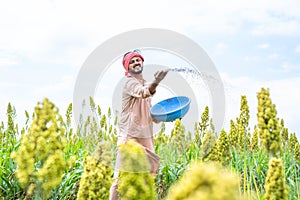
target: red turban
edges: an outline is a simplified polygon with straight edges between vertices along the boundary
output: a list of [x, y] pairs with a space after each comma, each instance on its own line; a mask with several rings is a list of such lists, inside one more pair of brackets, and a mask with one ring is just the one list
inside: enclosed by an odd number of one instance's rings
[[133, 52], [131, 52], [126, 55], [125, 56], [123, 59], [122, 64], [123, 62], [123, 66], [125, 70], [125, 75], [128, 76], [128, 72], [129, 64], [130, 60], [134, 57], [138, 57], [142, 59], [143, 62], [144, 60], [144, 58], [139, 53]]

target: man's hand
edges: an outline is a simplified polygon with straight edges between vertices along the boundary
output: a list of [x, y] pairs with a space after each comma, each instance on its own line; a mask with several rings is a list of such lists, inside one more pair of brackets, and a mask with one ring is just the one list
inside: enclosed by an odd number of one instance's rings
[[169, 70], [161, 70], [157, 71], [154, 75], [155, 79], [155, 83], [159, 84], [165, 77], [167, 75], [168, 71]]
[[152, 121], [157, 124], [161, 122], [161, 121], [156, 119], [153, 117], [152, 116]]
[[168, 72], [168, 70], [161, 70], [157, 71], [154, 75], [155, 79], [149, 86], [149, 90], [152, 95], [156, 92], [156, 88], [161, 81], [162, 80], [163, 80]]

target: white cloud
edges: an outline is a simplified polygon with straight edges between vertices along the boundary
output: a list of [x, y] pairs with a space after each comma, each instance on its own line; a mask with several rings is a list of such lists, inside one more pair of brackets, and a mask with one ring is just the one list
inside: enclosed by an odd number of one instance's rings
[[264, 24], [259, 25], [254, 28], [252, 32], [255, 35], [288, 35], [292, 36], [299, 35], [300, 33], [300, 23], [297, 21], [289, 21], [287, 22], [276, 19]]
[[300, 65], [298, 65], [287, 63], [283, 63], [282, 65], [282, 69], [287, 72], [289, 72], [300, 68]]
[[25, 117], [24, 112], [26, 109], [29, 113], [33, 112], [33, 109], [37, 102], [43, 100], [43, 98], [47, 98], [55, 104], [60, 110], [60, 114], [65, 114], [63, 113], [67, 108], [68, 104], [72, 102], [73, 89], [75, 76], [67, 75], [63, 75], [60, 81], [53, 83], [42, 83], [34, 85], [30, 84], [14, 82], [0, 82], [0, 97], [2, 104], [0, 104], [0, 121], [5, 121], [7, 120], [5, 115], [6, 111], [6, 107], [9, 102], [16, 107], [17, 115], [16, 123], [18, 123], [22, 127], [25, 122]]
[[261, 49], [266, 49], [270, 48], [270, 44], [263, 43], [265, 44], [260, 44], [256, 46]]
[[10, 67], [14, 65], [17, 65], [19, 62], [16, 55], [12, 52], [5, 51], [1, 50], [3, 51], [0, 50], [0, 69], [6, 68]]
[[[43, 85], [35, 86], [37, 87], [33, 88], [33, 94], [37, 95], [48, 96], [50, 95], [51, 96], [55, 94], [55, 93], [60, 94], [60, 93], [64, 94], [69, 93], [67, 94], [72, 94], [73, 85], [75, 84], [75, 79], [76, 77], [68, 75], [65, 75], [61, 77], [61, 81], [59, 82]], [[69, 92], [66, 92], [67, 91]]]
[[292, 132], [296, 132], [300, 137], [300, 129], [298, 121], [300, 117], [300, 113], [298, 111], [300, 108], [299, 101], [300, 103], [300, 95], [295, 95], [300, 89], [300, 76], [293, 78], [284, 79], [268, 81], [259, 81], [253, 80], [247, 77], [234, 78], [225, 73], [221, 74], [226, 90], [225, 92], [226, 96], [227, 104], [225, 126], [229, 129], [229, 119], [235, 119], [239, 114], [239, 110], [241, 95], [246, 95], [250, 111], [250, 128], [253, 130], [254, 125], [256, 124], [257, 102], [256, 94], [259, 92], [262, 87], [270, 89], [270, 95], [272, 102], [276, 105], [277, 113], [277, 117], [285, 120], [285, 126]]
[[296, 53], [300, 53], [300, 45], [298, 45], [295, 49]]
[[220, 55], [226, 53], [227, 52], [229, 47], [226, 43], [221, 42], [217, 44], [216, 47], [216, 53]]
[[245, 56], [244, 59], [246, 62], [250, 62], [255, 61], [255, 62], [263, 60], [261, 59], [263, 58], [259, 55], [254, 55], [252, 56]]
[[280, 58], [280, 55], [276, 53], [271, 53], [273, 54], [269, 54], [266, 58], [269, 60], [274, 60]]
[[278, 65], [280, 66], [276, 68], [270, 67], [269, 66], [268, 71], [272, 73], [288, 73], [296, 71], [299, 71], [300, 66], [299, 64], [295, 64], [287, 62], [284, 62]]
[[[92, 0], [84, 1], [42, 1], [30, 0], [25, 2], [21, 0], [17, 1], [6, 1], [2, 3], [0, 10], [0, 24], [1, 28], [0, 48], [17, 52], [28, 58], [37, 62], [45, 62], [55, 64], [60, 63], [78, 67], [92, 50], [104, 41], [117, 34], [134, 29], [147, 27], [166, 28], [190, 35], [205, 34], [236, 34], [244, 31], [244, 23], [250, 23], [255, 34], [281, 34], [288, 35], [300, 33], [300, 25], [297, 21], [300, 17], [297, 7], [299, 4], [297, 0], [292, 0], [287, 2], [277, 1], [262, 1], [240, 2], [231, 0], [223, 3], [215, 0], [207, 2], [195, 0], [184, 2], [184, 9], [182, 1], [177, 0], [171, 1], [161, 1], [155, 0], [142, 2], [137, 0], [127, 1], [100, 1]], [[12, 60], [5, 60], [1, 62], [9, 62]]]
[[[208, 33], [212, 32], [217, 33], [235, 32], [241, 29], [244, 21], [258, 24], [258, 30], [274, 30], [267, 25], [274, 27], [283, 26], [292, 30], [299, 25], [293, 18], [299, 18], [298, 10], [296, 13], [295, 8], [299, 4], [296, 0], [288, 3], [279, 1], [268, 1], [264, 2], [258, 1], [245, 2], [229, 1], [222, 3], [216, 0], [207, 2], [199, 1], [189, 1], [184, 3], [184, 9], [182, 1], [175, 0], [171, 2], [154, 0], [150, 2], [144, 1], [133, 0], [129, 2], [123, 1], [97, 1], [93, 0], [85, 1], [40, 1], [30, 0], [28, 1], [7, 1], [3, 3], [0, 9], [0, 22], [2, 29], [1, 36], [2, 34], [1, 46], [9, 48], [20, 47], [25, 51], [32, 50], [36, 48], [41, 49], [52, 42], [58, 36], [72, 36], [77, 36], [79, 39], [88, 37], [88, 41], [93, 41], [99, 38], [106, 39], [118, 33], [136, 28], [149, 27], [153, 27], [170, 28], [179, 31], [187, 32], [187, 28], [195, 28], [199, 31]], [[277, 13], [286, 17], [282, 19], [268, 13]], [[15, 38], [7, 42], [6, 38]], [[276, 22], [284, 22], [281, 24]]]
[[0, 57], [0, 69], [6, 67], [13, 65], [15, 65], [19, 63], [16, 59], [11, 56], [6, 56], [8, 57]]

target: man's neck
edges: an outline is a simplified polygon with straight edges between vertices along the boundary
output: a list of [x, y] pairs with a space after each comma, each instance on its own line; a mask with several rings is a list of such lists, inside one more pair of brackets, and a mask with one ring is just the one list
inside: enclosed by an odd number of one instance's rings
[[143, 80], [143, 76], [141, 72], [140, 74], [130, 74], [131, 76], [137, 78], [135, 79]]

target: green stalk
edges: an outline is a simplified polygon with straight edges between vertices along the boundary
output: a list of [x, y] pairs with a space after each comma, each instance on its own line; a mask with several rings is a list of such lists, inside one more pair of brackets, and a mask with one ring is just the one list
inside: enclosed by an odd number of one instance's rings
[[246, 143], [246, 130], [244, 127], [244, 179], [243, 184], [244, 182], [243, 186], [244, 190], [244, 199], [246, 199], [246, 192], [247, 186], [246, 188], [247, 182], [247, 158]]
[[295, 179], [296, 191], [297, 199], [300, 199], [300, 183], [298, 181], [300, 176], [299, 172], [299, 168], [297, 171], [297, 164], [295, 159], [293, 159], [294, 165]]
[[256, 192], [258, 200], [260, 197], [260, 192], [257, 186], [257, 184], [254, 176], [253, 175], [252, 171], [250, 171], [250, 176], [252, 177]]

